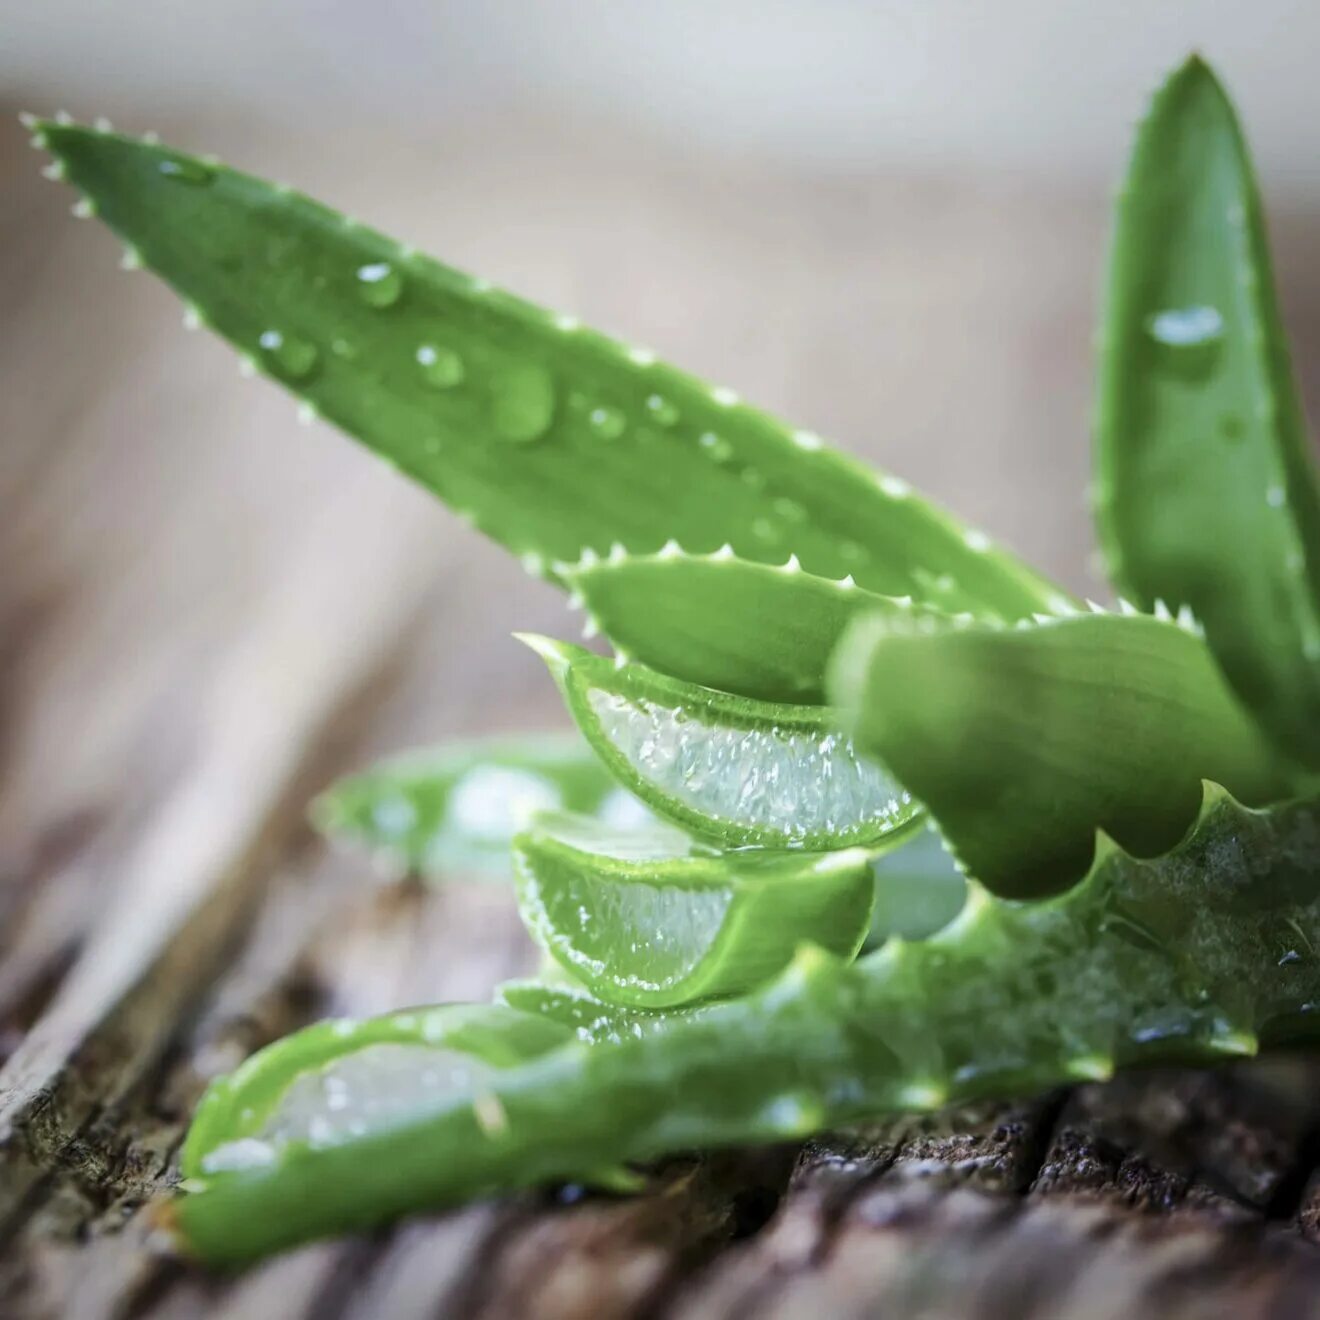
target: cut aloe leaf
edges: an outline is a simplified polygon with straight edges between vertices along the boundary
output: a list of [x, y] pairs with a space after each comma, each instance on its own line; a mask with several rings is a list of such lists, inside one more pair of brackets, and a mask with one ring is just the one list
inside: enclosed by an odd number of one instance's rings
[[638, 665], [619, 666], [580, 647], [526, 634], [522, 639], [546, 660], [580, 729], [612, 774], [653, 811], [724, 847], [767, 846], [816, 850], [877, 844], [909, 826], [920, 810], [885, 772], [857, 755], [849, 738], [839, 732], [837, 716], [826, 707], [766, 703], [689, 684]]
[[672, 830], [657, 838], [640, 832], [611, 831], [586, 818], [561, 814], [539, 817], [535, 827], [514, 841], [520, 913], [537, 943], [594, 994], [607, 1002], [658, 1009], [736, 994], [768, 980], [790, 962], [800, 943], [809, 942], [847, 959], [855, 955], [867, 933], [874, 892], [869, 853], [862, 849], [822, 854], [747, 851], [715, 856], [675, 850]]
[[936, 829], [929, 825], [915, 831], [901, 844], [874, 861], [875, 895], [868, 946], [877, 945], [892, 936], [910, 940], [926, 938], [943, 928], [958, 915], [966, 902], [967, 882]]
[[367, 847], [393, 868], [433, 877], [458, 872], [507, 877], [510, 873], [508, 844], [536, 811], [563, 809], [595, 815], [615, 825], [643, 824], [652, 817], [643, 806], [615, 782], [580, 736], [548, 734], [539, 737], [493, 738], [397, 756], [338, 782], [317, 799], [312, 809], [313, 821], [324, 834]]
[[1092, 863], [1097, 828], [1140, 857], [1157, 855], [1175, 846], [1200, 809], [1203, 779], [1213, 779], [1250, 804], [1286, 797], [1295, 786], [1279, 757], [1230, 692], [1202, 639], [1178, 626], [1152, 617], [1089, 615], [1011, 629], [937, 626], [898, 629], [888, 620], [861, 621], [842, 646], [833, 691], [851, 717], [858, 748], [880, 759], [921, 799], [967, 871], [997, 893], [1021, 898], [1064, 889], [1084, 875]]
[[801, 433], [653, 358], [446, 267], [297, 193], [156, 144], [78, 126], [42, 121], [33, 124], [58, 173], [82, 192], [85, 204], [129, 245], [131, 260], [156, 272], [186, 300], [191, 318], [227, 338], [259, 369], [446, 501], [455, 511], [543, 572], [591, 547], [603, 553], [615, 541], [639, 553], [656, 550], [671, 537], [702, 551], [730, 542], [744, 558], [778, 563], [793, 551], [812, 572], [836, 579], [850, 573], [881, 594], [921, 593], [925, 580], [947, 582], [948, 607], [1019, 617], [1047, 607], [1056, 590], [1026, 565], [915, 496], [902, 481], [876, 474]]
[[532, 1059], [574, 1037], [572, 1031], [547, 1016], [529, 1016], [501, 1006], [449, 1005], [398, 1012], [366, 1020], [334, 1020], [315, 1024], [255, 1054], [230, 1075], [213, 1083], [199, 1106], [181, 1158], [184, 1178], [262, 1168], [296, 1157], [296, 1150], [342, 1144], [416, 1119], [462, 1099], [479, 1110], [494, 1072]]
[[774, 702], [821, 703], [829, 659], [849, 622], [863, 614], [910, 615], [915, 609], [911, 598], [890, 599], [857, 587], [851, 576], [836, 582], [803, 572], [795, 557], [777, 568], [737, 558], [729, 546], [711, 555], [686, 554], [675, 543], [653, 556], [628, 555], [620, 546], [605, 559], [592, 555], [560, 571], [588, 613], [588, 632], [603, 632], [619, 653], [670, 676], [722, 691]]
[[1320, 493], [1274, 288], [1265, 227], [1248, 152], [1230, 101], [1210, 69], [1195, 56], [1169, 78], [1140, 128], [1116, 214], [1099, 362], [1097, 515], [1113, 578], [1138, 602], [1191, 606], [1235, 691], [1283, 748], [1313, 768], [1320, 768]]
[[393, 1219], [410, 1211], [572, 1175], [585, 1165], [647, 1160], [671, 1152], [793, 1138], [894, 1113], [924, 1113], [944, 1105], [1017, 1098], [1142, 1065], [1206, 1066], [1255, 1054], [1262, 1044], [1315, 1044], [1320, 980], [1320, 874], [1314, 862], [1320, 803], [1315, 800], [1252, 812], [1210, 786], [1197, 820], [1175, 852], [1155, 860], [1136, 860], [1110, 845], [1082, 883], [1052, 900], [1001, 902], [973, 885], [961, 916], [927, 941], [896, 941], [852, 964], [805, 948], [774, 982], [746, 996], [711, 1004], [699, 1012], [659, 1014], [653, 1028], [590, 1044], [576, 1041], [496, 1074], [496, 1095], [507, 1125], [492, 1135], [461, 1093], [453, 1107], [375, 1140], [315, 1149], [299, 1160], [192, 1184], [174, 1209], [184, 1243], [209, 1262], [238, 1262], [308, 1239]]

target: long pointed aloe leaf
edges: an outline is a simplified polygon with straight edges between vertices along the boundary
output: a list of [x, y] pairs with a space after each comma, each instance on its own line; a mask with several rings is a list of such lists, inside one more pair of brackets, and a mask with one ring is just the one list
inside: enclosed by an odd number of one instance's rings
[[859, 615], [880, 613], [907, 616], [917, 610], [910, 597], [889, 598], [858, 588], [851, 576], [836, 582], [804, 572], [795, 557], [778, 567], [739, 559], [728, 546], [710, 555], [688, 554], [672, 543], [654, 556], [629, 556], [619, 547], [605, 559], [593, 555], [563, 570], [563, 576], [588, 614], [588, 632], [601, 631], [622, 655], [674, 677], [723, 691], [773, 702], [819, 703], [823, 701], [828, 662], [849, 623]]
[[[208, 1175], [176, 1205], [184, 1243], [211, 1261], [237, 1261], [318, 1235], [380, 1223], [406, 1212], [568, 1175], [585, 1165], [640, 1160], [677, 1150], [794, 1136], [871, 1117], [990, 1096], [1014, 1096], [1075, 1080], [1107, 1077], [1116, 1067], [1172, 1061], [1206, 1063], [1255, 1053], [1261, 1042], [1315, 1039], [1320, 986], [1320, 876], [1314, 864], [1320, 807], [1314, 802], [1251, 812], [1210, 788], [1195, 828], [1175, 853], [1141, 862], [1108, 845], [1083, 883], [1053, 900], [1023, 903], [992, 899], [977, 888], [954, 923], [924, 942], [895, 941], [851, 965], [810, 950], [770, 986], [743, 999], [666, 1017], [638, 1029], [562, 1046], [490, 1077], [490, 1098], [478, 1109], [466, 1088], [407, 1122], [383, 1125], [351, 1141], [317, 1147], [290, 1141], [264, 1167]], [[296, 1037], [268, 1048], [270, 1057], [301, 1048]]]
[[652, 811], [720, 847], [773, 847], [822, 850], [880, 843], [897, 837], [920, 814], [907, 793], [871, 762], [858, 756], [834, 712], [825, 707], [762, 702], [697, 686], [637, 665], [619, 665], [576, 646], [528, 635], [522, 638], [543, 656], [561, 689], [571, 715], [608, 770]]
[[869, 853], [861, 849], [821, 854], [748, 850], [720, 855], [703, 854], [636, 831], [611, 831], [586, 818], [559, 813], [542, 816], [514, 841], [520, 911], [526, 926], [543, 949], [602, 1000], [631, 1007], [664, 1008], [743, 992], [770, 979], [790, 962], [799, 943], [806, 940], [847, 959], [855, 955], [867, 933], [874, 892]]
[[1138, 601], [1191, 605], [1235, 690], [1281, 744], [1312, 767], [1320, 767], [1320, 495], [1276, 299], [1261, 208], [1245, 144], [1231, 104], [1208, 66], [1193, 57], [1160, 90], [1138, 134], [1116, 216], [1099, 363], [1097, 511], [1113, 577]]
[[1276, 753], [1232, 695], [1201, 638], [1179, 626], [1153, 617], [1086, 615], [1012, 629], [939, 625], [900, 628], [885, 620], [861, 620], [840, 650], [835, 689], [838, 701], [850, 713], [857, 747], [884, 763], [927, 808], [967, 871], [995, 892], [1023, 897], [1057, 890], [1079, 879], [1091, 864], [1097, 828], [1140, 856], [1159, 854], [1174, 845], [1195, 817], [1203, 779], [1214, 779], [1253, 805], [1282, 797], [1294, 788]]
[[731, 543], [744, 558], [777, 563], [793, 552], [811, 572], [836, 579], [852, 572], [861, 584], [883, 594], [924, 594], [928, 582], [941, 580], [944, 606], [1017, 618], [1048, 607], [1055, 590], [1030, 569], [907, 490], [736, 399], [632, 349], [459, 273], [294, 192], [152, 143], [77, 126], [37, 121], [37, 137], [92, 211], [126, 241], [132, 258], [159, 274], [187, 301], [190, 316], [230, 340], [255, 367], [281, 381], [311, 408], [382, 455], [540, 571], [618, 542], [635, 552], [654, 551], [672, 537], [698, 551]]
[[619, 786], [578, 734], [548, 735], [492, 738], [395, 756], [337, 782], [317, 799], [312, 808], [313, 821], [323, 833], [370, 849], [393, 869], [415, 872], [433, 878], [459, 872], [509, 876], [509, 843], [536, 811], [562, 809], [596, 815], [622, 825], [643, 823], [649, 813]]

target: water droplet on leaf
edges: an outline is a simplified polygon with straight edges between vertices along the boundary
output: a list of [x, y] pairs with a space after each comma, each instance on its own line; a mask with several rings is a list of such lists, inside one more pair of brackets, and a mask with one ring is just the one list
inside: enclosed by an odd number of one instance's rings
[[359, 295], [369, 306], [379, 309], [385, 309], [397, 303], [403, 291], [403, 278], [390, 263], [381, 261], [360, 266], [356, 272]]
[[624, 415], [619, 409], [606, 405], [601, 405], [592, 409], [588, 416], [588, 422], [594, 434], [603, 439], [610, 440], [618, 438], [625, 430], [626, 422]]
[[435, 388], [444, 390], [455, 387], [463, 381], [466, 373], [462, 358], [452, 349], [425, 344], [418, 348], [415, 355], [427, 383]]
[[215, 169], [201, 161], [185, 157], [171, 157], [160, 161], [157, 168], [160, 174], [174, 181], [195, 186], [205, 186], [210, 184], [215, 176]]
[[731, 443], [713, 432], [705, 432], [699, 438], [698, 442], [709, 454], [716, 463], [726, 463], [732, 459], [734, 450]]
[[276, 329], [268, 329], [261, 334], [259, 341], [263, 359], [272, 373], [290, 381], [301, 381], [307, 379], [315, 369], [319, 356], [317, 348], [310, 342]]
[[1152, 315], [1146, 322], [1147, 333], [1158, 347], [1161, 361], [1176, 374], [1194, 379], [1202, 378], [1213, 370], [1223, 345], [1224, 335], [1223, 317], [1216, 308], [1205, 305], [1194, 305], [1181, 308], [1165, 309]]
[[502, 439], [515, 443], [527, 443], [538, 439], [548, 429], [553, 418], [556, 400], [553, 380], [547, 370], [535, 364], [523, 364], [506, 370], [496, 377], [492, 389], [492, 418], [495, 430]]
[[680, 413], [674, 404], [659, 394], [651, 394], [646, 401], [646, 407], [652, 418], [660, 425], [666, 427], [673, 427], [680, 420]]

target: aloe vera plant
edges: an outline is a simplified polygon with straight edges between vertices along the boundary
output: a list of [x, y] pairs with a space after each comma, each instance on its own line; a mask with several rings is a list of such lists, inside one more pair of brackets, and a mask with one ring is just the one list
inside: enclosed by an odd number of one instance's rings
[[1320, 1016], [1320, 785], [1317, 494], [1272, 293], [1261, 213], [1233, 109], [1210, 71], [1194, 58], [1171, 76], [1140, 130], [1116, 225], [1101, 353], [1097, 509], [1114, 576], [1137, 604], [1091, 610], [908, 489], [668, 366], [422, 257], [296, 194], [148, 142], [61, 122], [32, 121], [37, 143], [106, 223], [254, 368], [268, 373], [566, 590], [615, 658], [544, 638], [524, 638], [545, 658], [586, 741], [465, 749], [385, 765], [330, 790], [315, 813], [322, 826], [433, 874], [511, 849], [521, 913], [555, 965], [537, 979], [502, 986], [493, 1005], [412, 1009], [363, 1023], [317, 1024], [261, 1052], [208, 1092], [189, 1136], [175, 1218], [183, 1244], [210, 1261], [237, 1262], [313, 1237], [498, 1190], [566, 1177], [623, 1184], [629, 1165], [675, 1149], [792, 1136], [874, 1115], [1039, 1088], [1156, 1060], [1209, 1062], [1312, 1036]]

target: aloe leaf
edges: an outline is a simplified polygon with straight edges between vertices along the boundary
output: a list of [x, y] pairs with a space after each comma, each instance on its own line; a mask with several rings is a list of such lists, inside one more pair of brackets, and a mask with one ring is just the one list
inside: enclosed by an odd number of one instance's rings
[[289, 1037], [287, 1048], [260, 1051], [229, 1076], [213, 1082], [199, 1106], [182, 1153], [181, 1168], [185, 1179], [223, 1170], [261, 1167], [275, 1159], [282, 1144], [302, 1141], [313, 1147], [361, 1136], [369, 1127], [406, 1120], [410, 1114], [434, 1105], [438, 1093], [450, 1100], [462, 1088], [475, 1100], [492, 1070], [522, 1063], [572, 1038], [573, 1032], [545, 1015], [534, 1016], [501, 1006], [449, 1005], [396, 1012], [366, 1020], [340, 1019], [320, 1022]]
[[514, 841], [520, 914], [538, 944], [601, 1000], [633, 1007], [664, 1008], [740, 993], [768, 980], [790, 962], [799, 943], [806, 940], [847, 959], [855, 955], [867, 933], [874, 892], [869, 853], [862, 849], [820, 854], [748, 851], [717, 855], [692, 850], [682, 835], [610, 830], [585, 817], [560, 813], [541, 816]]
[[1140, 856], [1156, 855], [1172, 847], [1197, 814], [1203, 778], [1212, 778], [1252, 805], [1281, 798], [1295, 787], [1280, 759], [1233, 697], [1201, 638], [1177, 624], [1149, 616], [1086, 615], [1012, 629], [941, 625], [930, 619], [899, 628], [892, 620], [861, 620], [841, 649], [834, 688], [839, 704], [849, 712], [858, 749], [879, 759], [923, 802], [966, 870], [995, 892], [1023, 898], [1060, 889], [1078, 880], [1091, 865], [1097, 828]]
[[592, 554], [561, 572], [587, 613], [587, 633], [603, 632], [620, 654], [678, 679], [770, 702], [820, 703], [823, 699], [828, 661], [850, 621], [866, 613], [909, 615], [915, 610], [910, 597], [888, 598], [858, 587], [850, 576], [837, 582], [805, 573], [795, 557], [776, 567], [737, 558], [729, 545], [710, 555], [688, 554], [673, 542], [653, 556], [628, 555], [620, 545], [605, 559]]
[[1156, 599], [1193, 608], [1234, 689], [1280, 744], [1303, 762], [1320, 769], [1320, 496], [1274, 288], [1263, 215], [1245, 143], [1230, 101], [1210, 69], [1195, 56], [1174, 73], [1157, 95], [1138, 135], [1116, 214], [1099, 362], [1097, 514], [1113, 578], [1148, 608]]
[[[287, 1038], [287, 1048], [260, 1051], [232, 1074], [209, 1086], [190, 1129], [180, 1161], [185, 1186], [218, 1173], [260, 1169], [283, 1158], [291, 1146], [314, 1151], [350, 1143], [382, 1128], [406, 1122], [464, 1095], [487, 1130], [498, 1130], [503, 1114], [488, 1085], [501, 1070], [525, 1063], [574, 1038], [575, 1032], [548, 1013], [531, 1014], [500, 1005], [451, 1004], [396, 1012], [366, 1020], [339, 1019], [318, 1023]], [[638, 1191], [643, 1180], [620, 1166], [584, 1166], [577, 1180], [617, 1192]], [[352, 1186], [340, 1188], [340, 1198], [351, 1203]]]
[[617, 1042], [662, 1028], [675, 1017], [698, 1015], [712, 1006], [710, 1001], [668, 1010], [653, 1010], [606, 1001], [594, 995], [582, 984], [567, 975], [557, 963], [550, 963], [558, 976], [552, 979], [545, 976], [506, 982], [496, 988], [495, 1003], [549, 1020], [570, 1029], [578, 1040], [587, 1043]]
[[[1169, 856], [1143, 862], [1107, 843], [1084, 882], [1056, 898], [1026, 904], [992, 898], [975, 885], [959, 918], [926, 941], [895, 940], [853, 964], [807, 949], [770, 985], [746, 997], [660, 1018], [647, 1029], [567, 1044], [493, 1074], [485, 1123], [464, 1087], [433, 1111], [337, 1145], [288, 1144], [266, 1165], [196, 1178], [175, 1209], [184, 1242], [209, 1261], [234, 1262], [328, 1233], [381, 1223], [406, 1212], [566, 1176], [584, 1165], [645, 1160], [671, 1151], [795, 1136], [892, 1112], [919, 1111], [987, 1097], [1016, 1096], [1075, 1080], [1106, 1078], [1117, 1068], [1158, 1063], [1208, 1063], [1255, 1054], [1261, 1043], [1315, 1040], [1320, 995], [1320, 873], [1314, 864], [1320, 831], [1320, 803], [1313, 801], [1252, 812], [1209, 785], [1195, 827]], [[296, 1037], [268, 1048], [269, 1056], [301, 1048]]]
[[883, 594], [921, 594], [926, 581], [947, 581], [947, 606], [1013, 617], [1048, 608], [1056, 590], [1027, 567], [912, 494], [900, 480], [881, 476], [718, 390], [632, 349], [435, 262], [297, 193], [156, 144], [78, 126], [38, 121], [37, 139], [94, 212], [128, 244], [132, 259], [159, 274], [186, 300], [191, 318], [229, 339], [253, 366], [283, 382], [312, 410], [361, 440], [539, 571], [618, 542], [635, 552], [654, 551], [672, 537], [700, 551], [730, 542], [747, 559], [778, 562], [795, 552], [810, 571], [836, 579], [852, 572], [861, 584]]
[[311, 813], [317, 828], [330, 837], [367, 847], [392, 869], [414, 872], [433, 878], [457, 872], [509, 877], [509, 843], [536, 811], [562, 809], [590, 814], [620, 825], [645, 823], [650, 813], [621, 788], [577, 734], [548, 734], [540, 736], [490, 738], [395, 756], [337, 782], [316, 800]]
[[968, 883], [935, 828], [927, 822], [927, 827], [913, 832], [901, 844], [873, 861], [875, 898], [867, 946], [876, 945], [891, 936], [913, 939], [926, 938], [952, 921], [964, 905]]
[[638, 665], [619, 665], [576, 646], [525, 634], [521, 637], [546, 660], [582, 733], [613, 776], [658, 815], [721, 847], [786, 847], [817, 851], [879, 843], [895, 838], [918, 817], [919, 809], [883, 771], [858, 755], [827, 707], [760, 702], [687, 683]]

